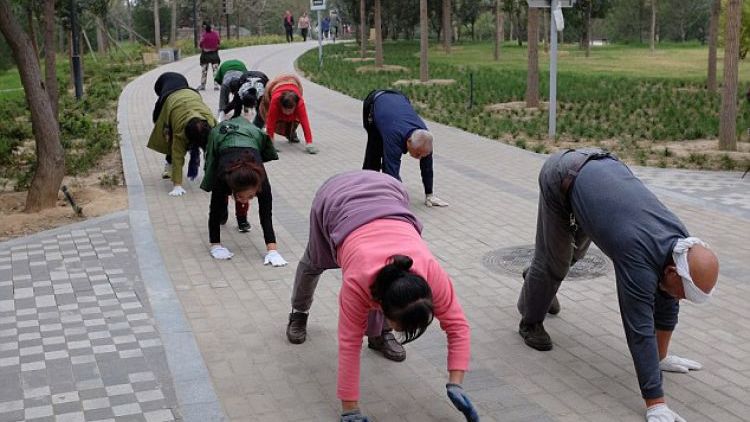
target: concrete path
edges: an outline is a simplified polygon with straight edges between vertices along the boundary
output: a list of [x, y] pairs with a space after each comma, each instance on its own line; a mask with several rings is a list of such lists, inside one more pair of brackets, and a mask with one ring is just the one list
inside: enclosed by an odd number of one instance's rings
[[[188, 184], [186, 197], [169, 198], [170, 183], [160, 179], [163, 157], [145, 148], [154, 100], [153, 83], [162, 71], [182, 71], [195, 86], [200, 78], [196, 56], [147, 73], [129, 84], [122, 94], [119, 115], [124, 160], [131, 198], [130, 225], [142, 231], [135, 243], [141, 268], [163, 284], [148, 292], [177, 394], [164, 387], [164, 399], [196, 420], [269, 421], [334, 421], [340, 413], [335, 395], [337, 303], [341, 272], [330, 271], [324, 274], [311, 313], [307, 343], [291, 346], [284, 337], [293, 273], [306, 243], [309, 205], [316, 188], [330, 175], [360, 166], [366, 137], [361, 125], [361, 102], [306, 81], [305, 94], [319, 155], [306, 155], [302, 146], [279, 139], [280, 159], [267, 165], [274, 193], [275, 225], [281, 253], [291, 262], [285, 269], [262, 266], [264, 247], [255, 212], [250, 216], [255, 229], [248, 234], [237, 233], [233, 218], [222, 231], [223, 241], [237, 255], [229, 262], [215, 262], [208, 254], [207, 224], [208, 196], [194, 184]], [[642, 421], [644, 410], [620, 321], [609, 262], [592, 260], [590, 266], [603, 265], [597, 276], [566, 281], [559, 292], [563, 311], [545, 322], [556, 349], [542, 354], [525, 347], [516, 331], [519, 318], [515, 305], [521, 281], [519, 273], [498, 271], [499, 266], [515, 268], [534, 239], [537, 193], [536, 178], [544, 157], [442, 125], [427, 122], [436, 135], [436, 193], [452, 204], [446, 209], [424, 208], [417, 160], [404, 159], [402, 175], [412, 197], [413, 208], [425, 226], [424, 237], [451, 276], [472, 327], [472, 368], [464, 384], [485, 421]], [[671, 406], [689, 421], [741, 421], [750, 416], [750, 330], [744, 314], [750, 294], [746, 273], [750, 272], [750, 184], [738, 174], [635, 168], [696, 235], [711, 243], [722, 259], [721, 283], [712, 303], [703, 306], [683, 305], [680, 324], [673, 339], [672, 352], [701, 361], [706, 369], [686, 375], [665, 374], [665, 388]], [[376, 421], [462, 421], [445, 396], [445, 337], [436, 324], [419, 340], [407, 346], [407, 361], [397, 364], [385, 360], [365, 348], [362, 353], [362, 410]], [[293, 71], [293, 60], [314, 44], [301, 44], [252, 47], [222, 52], [222, 59], [238, 58], [270, 75]], [[0, 245], [0, 288], [27, 280], [16, 278], [12, 252]], [[200, 357], [170, 360], [170, 350], [190, 349], [193, 334], [211, 379], [207, 382]], [[182, 318], [169, 294], [173, 286], [190, 327], [157, 317], [162, 307], [178, 322]], [[7, 412], [18, 412], [18, 397], [8, 401], [0, 388], [0, 421]], [[218, 103], [218, 92], [206, 91], [203, 97], [213, 110]], [[15, 329], [1, 325], [0, 332], [17, 342]], [[0, 311], [11, 312], [21, 298], [14, 304], [0, 301]], [[211, 410], [201, 417], [188, 411], [202, 406]], [[197, 386], [195, 394], [180, 393], [190, 384]], [[1, 313], [0, 323], [10, 323], [9, 313]], [[215, 391], [222, 409], [212, 409]], [[154, 242], [148, 242], [148, 230], [153, 230]], [[184, 341], [163, 341], [179, 335]], [[0, 365], [7, 353], [0, 348]]]

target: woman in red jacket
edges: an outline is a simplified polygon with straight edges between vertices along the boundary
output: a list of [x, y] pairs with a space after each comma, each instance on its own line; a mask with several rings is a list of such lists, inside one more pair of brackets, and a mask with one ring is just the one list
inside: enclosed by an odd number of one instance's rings
[[259, 110], [261, 117], [265, 122], [267, 135], [273, 140], [276, 133], [286, 137], [292, 143], [298, 143], [299, 139], [296, 134], [297, 126], [301, 124], [303, 129], [306, 145], [306, 151], [310, 154], [317, 154], [317, 149], [312, 144], [312, 134], [302, 93], [302, 84], [296, 76], [288, 74], [284, 74], [273, 79], [267, 84], [265, 93], [262, 98], [262, 102]]

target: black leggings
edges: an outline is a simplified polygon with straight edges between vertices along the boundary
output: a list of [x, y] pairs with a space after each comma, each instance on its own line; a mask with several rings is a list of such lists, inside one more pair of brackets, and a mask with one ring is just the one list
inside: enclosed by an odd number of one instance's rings
[[[220, 225], [228, 220], [228, 196], [233, 193], [223, 178], [222, 169], [245, 154], [250, 153], [258, 164], [263, 167], [261, 155], [258, 151], [252, 148], [227, 148], [218, 158], [219, 162], [217, 178], [211, 193], [211, 197], [208, 222], [210, 243], [220, 243]], [[259, 218], [266, 244], [276, 243], [272, 220], [272, 192], [270, 182], [267, 174], [257, 195], [259, 210]]]

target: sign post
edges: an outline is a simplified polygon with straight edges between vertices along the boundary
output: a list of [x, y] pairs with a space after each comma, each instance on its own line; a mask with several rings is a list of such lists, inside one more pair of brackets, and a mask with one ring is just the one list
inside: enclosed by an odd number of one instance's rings
[[319, 52], [319, 67], [322, 68], [323, 62], [322, 36], [322, 24], [321, 11], [324, 11], [326, 8], [326, 0], [310, 0], [310, 11], [317, 11], [318, 30], [317, 32]]
[[553, 140], [556, 135], [556, 114], [557, 92], [557, 79], [558, 31], [564, 30], [564, 21], [561, 7], [571, 7], [575, 4], [576, 0], [527, 0], [529, 8], [550, 8], [550, 43], [549, 94], [549, 108], [548, 137]]

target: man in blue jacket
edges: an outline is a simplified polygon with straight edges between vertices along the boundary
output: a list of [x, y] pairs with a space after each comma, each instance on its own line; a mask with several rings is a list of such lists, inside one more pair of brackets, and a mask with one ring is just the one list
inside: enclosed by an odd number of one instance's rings
[[551, 156], [544, 165], [539, 176], [540, 194], [535, 251], [518, 302], [518, 308], [522, 316], [518, 331], [528, 346], [541, 351], [551, 350], [552, 342], [542, 324], [559, 286], [572, 264], [583, 257], [592, 241], [613, 261], [620, 312], [642, 395], [647, 407], [646, 418], [648, 422], [685, 422], [682, 418], [666, 406], [664, 396], [661, 371], [682, 372], [701, 369], [700, 363], [667, 354], [672, 333], [677, 323], [680, 298], [701, 304], [709, 299], [717, 282], [719, 265], [716, 255], [699, 239], [690, 236], [682, 222], [621, 162], [607, 152], [594, 148], [578, 150], [566, 150]]
[[449, 204], [433, 194], [433, 137], [422, 120], [417, 114], [404, 94], [394, 90], [374, 90], [365, 99], [363, 109], [363, 125], [368, 134], [368, 138], [364, 161], [363, 170], [370, 170], [381, 171], [392, 176], [400, 181], [400, 172], [401, 156], [408, 152], [412, 157], [420, 160], [420, 168], [425, 194], [425, 205], [443, 207]]

